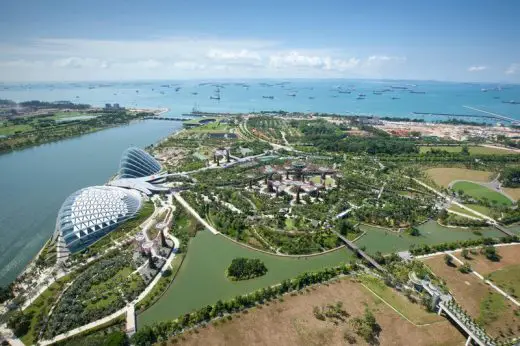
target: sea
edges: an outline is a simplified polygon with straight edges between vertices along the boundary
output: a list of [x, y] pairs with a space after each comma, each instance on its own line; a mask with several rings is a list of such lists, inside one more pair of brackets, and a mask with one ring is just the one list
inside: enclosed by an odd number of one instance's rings
[[[441, 120], [447, 117], [413, 114], [413, 112], [482, 115], [496, 114], [520, 120], [520, 104], [503, 103], [513, 101], [520, 102], [520, 85], [479, 84], [386, 80], [266, 80], [97, 82], [17, 84], [0, 83], [0, 99], [9, 99], [17, 102], [30, 100], [53, 101], [69, 101], [100, 106], [117, 103], [123, 107], [148, 108], [168, 108], [164, 116], [178, 117], [195, 109], [206, 112], [243, 112], [276, 111], [332, 113], [343, 115], [357, 115], [418, 118], [428, 120]], [[51, 236], [54, 230], [57, 212], [68, 195], [84, 187], [103, 184], [117, 172], [120, 157], [123, 151], [130, 146], [145, 147], [182, 128], [182, 124], [176, 121], [144, 120], [127, 125], [35, 147], [0, 155], [0, 285], [5, 285], [13, 281]], [[482, 118], [478, 121], [496, 122], [496, 119]]]
[[[371, 80], [292, 80], [280, 81], [266, 80], [200, 81], [148, 81], [134, 82], [92, 83], [0, 84], [0, 98], [17, 101], [36, 100], [53, 101], [64, 100], [101, 106], [107, 103], [118, 103], [122, 106], [137, 107], [169, 108], [168, 115], [177, 116], [195, 109], [206, 112], [241, 112], [274, 111], [333, 113], [343, 115], [371, 115], [375, 116], [424, 118], [426, 120], [439, 120], [443, 117], [426, 115], [420, 116], [412, 112], [461, 114], [468, 115], [485, 115], [489, 112], [520, 120], [520, 85], [483, 84], [479, 83], [455, 83], [427, 81]], [[471, 107], [481, 110], [477, 111], [465, 107]]]

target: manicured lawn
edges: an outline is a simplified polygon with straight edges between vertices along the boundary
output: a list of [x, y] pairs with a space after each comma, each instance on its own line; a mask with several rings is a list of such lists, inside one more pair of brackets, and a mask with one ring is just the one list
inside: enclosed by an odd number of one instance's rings
[[510, 265], [489, 274], [489, 279], [497, 284], [500, 288], [504, 290], [516, 298], [520, 298], [520, 263], [515, 265]]
[[[138, 316], [138, 325], [142, 326], [157, 321], [177, 318], [181, 315], [209, 304], [213, 304], [220, 299], [224, 301], [260, 288], [276, 284], [283, 280], [295, 277], [300, 273], [317, 270], [330, 266], [334, 266], [347, 262], [353, 258], [353, 254], [346, 249], [342, 249], [323, 255], [298, 259], [269, 255], [240, 246], [221, 236], [217, 236], [205, 231], [197, 234], [190, 242], [188, 253], [180, 270], [167, 292], [163, 295], [159, 301]], [[226, 276], [226, 269], [235, 257], [257, 258], [263, 261], [268, 270], [266, 275], [253, 279], [242, 281], [231, 281]]]
[[32, 126], [28, 124], [22, 124], [18, 125], [10, 124], [6, 126], [2, 126], [5, 124], [3, 123], [1, 124], [0, 125], [0, 135], [7, 136], [12, 135], [16, 133], [20, 133], [33, 130]]
[[[492, 215], [490, 208], [489, 208], [485, 206], [474, 204], [466, 204], [467, 207], [472, 209], [485, 215], [490, 216]], [[456, 205], [451, 205], [449, 209], [454, 211], [468, 215], [474, 217], [479, 217], [479, 216], [471, 212]]]
[[[513, 154], [513, 152], [507, 150], [495, 148], [491, 148], [479, 146], [470, 146], [468, 148], [470, 154], [477, 155], [504, 155]], [[425, 153], [430, 151], [433, 149], [439, 150], [443, 150], [452, 153], [460, 153], [462, 149], [462, 146], [420, 146], [420, 153]]]
[[403, 295], [390, 288], [380, 279], [369, 276], [362, 276], [360, 279], [363, 284], [410, 320], [417, 324], [427, 324], [442, 321], [443, 318], [434, 313], [427, 312], [421, 305], [412, 303]]
[[462, 190], [465, 194], [472, 197], [476, 199], [480, 199], [487, 198], [491, 202], [495, 201], [499, 204], [507, 205], [508, 206], [512, 204], [510, 200], [507, 197], [500, 193], [492, 190], [486, 187], [472, 182], [460, 181], [452, 185], [452, 190], [457, 191]]
[[358, 246], [365, 246], [368, 253], [374, 254], [377, 251], [385, 253], [408, 250], [412, 244], [437, 244], [447, 242], [461, 241], [471, 239], [477, 239], [481, 237], [502, 237], [503, 235], [500, 231], [488, 228], [480, 229], [482, 236], [474, 234], [472, 230], [456, 228], [449, 228], [441, 226], [434, 221], [430, 221], [418, 227], [421, 233], [421, 236], [412, 236], [404, 233], [398, 234], [384, 230], [379, 228], [361, 225], [359, 229], [368, 232], [356, 242]]
[[467, 169], [463, 168], [443, 167], [438, 168], [432, 168], [425, 171], [425, 173], [439, 185], [444, 187], [448, 187], [451, 182], [455, 180], [466, 180], [482, 182], [489, 182], [492, 172], [486, 171], [480, 171]]

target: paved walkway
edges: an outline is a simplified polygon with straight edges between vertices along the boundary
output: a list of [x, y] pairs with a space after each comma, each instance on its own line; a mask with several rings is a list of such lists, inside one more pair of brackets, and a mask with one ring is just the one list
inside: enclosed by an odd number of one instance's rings
[[191, 214], [201, 223], [211, 232], [215, 235], [219, 234], [220, 232], [218, 231], [203, 219], [178, 193], [174, 193], [174, 196], [177, 201]]

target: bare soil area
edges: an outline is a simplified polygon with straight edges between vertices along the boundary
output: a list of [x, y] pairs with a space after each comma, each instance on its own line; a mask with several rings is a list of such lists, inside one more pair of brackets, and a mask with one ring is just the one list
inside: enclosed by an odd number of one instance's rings
[[433, 168], [426, 170], [426, 173], [439, 185], [447, 188], [450, 183], [455, 180], [466, 180], [478, 182], [489, 182], [492, 172], [486, 171], [481, 171], [473, 170], [462, 168], [450, 168], [442, 167], [440, 168]]
[[476, 255], [470, 254], [471, 259], [468, 260], [463, 258], [460, 251], [454, 254], [455, 256], [464, 262], [467, 262], [471, 265], [472, 269], [484, 276], [501, 269], [507, 266], [516, 264], [520, 264], [520, 245], [516, 244], [512, 244], [507, 246], [501, 246], [496, 248], [499, 255], [502, 256], [501, 260], [498, 262], [494, 262], [487, 259], [484, 255], [480, 254]]
[[[381, 345], [459, 345], [464, 343], [465, 337], [446, 320], [423, 326], [416, 326], [404, 319], [388, 306], [358, 283], [348, 279], [343, 279], [334, 283], [311, 288], [300, 294], [283, 296], [283, 301], [276, 301], [234, 316], [231, 320], [219, 321], [207, 327], [188, 333], [169, 341], [169, 344], [178, 343], [184, 345], [340, 345], [349, 344], [344, 338], [345, 331], [356, 337], [356, 344], [366, 345], [365, 341], [354, 333], [348, 321], [363, 314], [366, 305], [372, 310], [382, 330], [379, 339]], [[330, 321], [318, 320], [313, 313], [313, 307], [334, 304], [339, 301], [343, 302], [343, 307], [350, 316], [347, 321], [336, 324]]]
[[517, 307], [482, 281], [472, 274], [464, 274], [459, 272], [457, 268], [448, 266], [444, 261], [444, 256], [440, 255], [432, 258], [426, 259], [425, 262], [432, 270], [435, 274], [444, 280], [454, 298], [468, 313], [472, 317], [476, 320], [481, 322], [489, 335], [504, 340], [511, 337], [520, 335], [520, 317], [515, 314]]

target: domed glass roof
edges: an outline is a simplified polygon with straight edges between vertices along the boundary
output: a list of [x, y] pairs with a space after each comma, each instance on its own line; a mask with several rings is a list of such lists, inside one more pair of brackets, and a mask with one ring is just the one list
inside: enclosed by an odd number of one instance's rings
[[94, 186], [82, 189], [74, 193], [67, 198], [59, 211], [56, 225], [55, 238], [60, 237], [67, 248], [72, 252], [89, 245], [112, 230], [120, 223], [134, 216], [140, 208], [141, 204], [141, 199], [137, 192], [116, 187], [106, 186]]
[[136, 178], [149, 176], [158, 173], [161, 169], [161, 165], [149, 154], [143, 150], [135, 147], [131, 147], [126, 150], [123, 154], [121, 159], [120, 164], [119, 174], [120, 178]]

